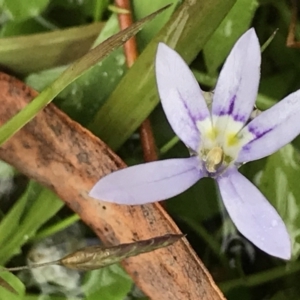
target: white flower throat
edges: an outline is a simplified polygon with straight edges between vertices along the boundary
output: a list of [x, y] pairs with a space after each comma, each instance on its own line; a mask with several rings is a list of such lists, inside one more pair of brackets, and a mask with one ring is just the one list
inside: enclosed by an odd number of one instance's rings
[[199, 146], [197, 155], [198, 155], [208, 173], [212, 175], [217, 175], [221, 173], [235, 162], [244, 143], [242, 137], [238, 134], [243, 126], [240, 122], [236, 121], [230, 116], [218, 116], [215, 121], [215, 126], [210, 117], [196, 123], [199, 130], [201, 138], [201, 142]]

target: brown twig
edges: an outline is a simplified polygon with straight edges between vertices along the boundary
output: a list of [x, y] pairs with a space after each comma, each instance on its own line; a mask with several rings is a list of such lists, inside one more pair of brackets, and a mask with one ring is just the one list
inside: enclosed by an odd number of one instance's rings
[[[181, 234], [176, 225], [166, 212], [157, 204], [153, 204], [138, 206], [123, 206], [95, 200], [87, 196], [88, 192], [98, 179], [113, 171], [126, 167], [123, 161], [100, 140], [87, 130], [74, 121], [54, 106], [50, 104], [0, 148], [0, 159], [6, 161], [31, 178], [50, 188], [97, 234], [106, 245], [113, 245], [146, 239], [171, 233], [176, 234]], [[135, 257], [127, 259], [123, 264], [126, 270], [141, 289], [153, 300], [185, 300], [189, 299], [214, 300], [223, 300], [223, 296], [203, 264], [188, 243], [184, 237], [182, 240], [168, 247]], [[0, 126], [27, 105], [29, 101], [37, 95], [35, 91], [13, 77], [0, 73]]]
[[289, 30], [286, 43], [287, 47], [296, 48], [300, 48], [300, 41], [296, 41], [295, 32], [296, 32], [297, 20], [298, 7], [297, 6], [297, 0], [291, 0], [292, 9], [291, 7], [292, 12], [291, 19], [290, 23]]
[[[156, 149], [155, 141], [152, 130], [150, 120], [146, 119], [141, 125], [139, 130], [141, 143], [142, 145], [144, 160], [147, 162], [154, 161], [158, 159]], [[117, 7], [124, 9], [131, 13], [122, 14], [122, 13], [118, 14], [119, 23], [122, 30], [132, 25], [133, 21], [131, 11], [131, 6], [129, 0], [114, 0]], [[126, 59], [127, 66], [130, 68], [138, 57], [138, 52], [137, 45], [135, 37], [133, 37], [124, 44], [124, 51]]]

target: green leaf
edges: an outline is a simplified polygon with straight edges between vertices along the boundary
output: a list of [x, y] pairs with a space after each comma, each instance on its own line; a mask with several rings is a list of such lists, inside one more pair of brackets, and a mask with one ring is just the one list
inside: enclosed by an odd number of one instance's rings
[[167, 22], [170, 18], [176, 8], [179, 1], [177, 0], [155, 0], [147, 1], [133, 0], [133, 8], [134, 14], [136, 19], [139, 19], [156, 10], [164, 6], [170, 4], [174, 4], [170, 8], [163, 13], [150, 23], [145, 26], [141, 32], [137, 34], [137, 39], [142, 50]]
[[[53, 192], [42, 187], [35, 182], [31, 181], [27, 190], [17, 203], [17, 207], [12, 209], [12, 212], [6, 216], [12, 221], [11, 225], [14, 229], [14, 232], [8, 229], [11, 233], [8, 240], [0, 246], [0, 260], [1, 264], [5, 264], [13, 256], [20, 251], [20, 247], [24, 245], [36, 232], [39, 228], [58, 212], [64, 204]], [[25, 202], [29, 201], [30, 205], [24, 213], [24, 208]], [[8, 227], [8, 222], [6, 220], [4, 224], [4, 229]], [[19, 219], [14, 220], [11, 218], [16, 215]], [[21, 221], [19, 220], [23, 209], [23, 213]], [[4, 233], [4, 237], [8, 234]]]
[[[264, 269], [259, 272], [238, 278], [219, 283], [220, 289], [225, 293], [235, 288], [242, 286], [246, 286], [250, 287], [261, 286], [264, 284], [269, 283], [269, 284], [273, 281], [280, 282], [279, 279], [282, 279], [294, 273], [298, 273], [300, 269], [300, 265], [298, 261], [274, 267], [266, 270]], [[297, 275], [296, 278], [296, 281], [298, 285]], [[284, 298], [287, 299], [289, 298]]]
[[74, 214], [66, 218], [55, 223], [55, 224], [43, 229], [44, 230], [39, 231], [31, 240], [31, 241], [35, 241], [47, 238], [48, 237], [66, 229], [66, 228], [70, 226], [76, 222], [80, 220], [80, 217], [76, 214]]
[[22, 195], [11, 209], [5, 216], [2, 220], [0, 224], [0, 247], [3, 247], [3, 245], [10, 241], [11, 236], [17, 231], [26, 206], [28, 198], [28, 194], [30, 193], [31, 186], [30, 184], [27, 188], [27, 189], [23, 195]]
[[300, 169], [300, 159], [299, 154], [291, 144], [288, 144], [277, 152], [268, 158], [260, 180], [259, 181], [259, 186], [262, 192], [277, 210], [283, 219], [288, 229], [291, 239], [293, 248], [292, 249], [292, 254], [294, 258], [298, 257], [300, 253], [300, 213], [299, 209], [300, 205], [300, 191], [299, 187]]
[[260, 83], [260, 93], [263, 94], [268, 95], [268, 97], [272, 97], [273, 98], [277, 101], [279, 101], [285, 97], [290, 91], [290, 86], [286, 84], [283, 84], [283, 80], [282, 80], [284, 77], [284, 82], [292, 82], [294, 78], [295, 75], [294, 70], [290, 69], [285, 70], [287, 71], [283, 71], [274, 75], [266, 77], [263, 78]]
[[97, 299], [106, 300], [123, 300], [126, 296], [130, 290], [133, 283], [129, 276], [125, 272], [119, 265], [115, 264], [108, 267], [97, 270], [90, 272], [88, 272], [85, 278], [85, 282], [83, 286], [83, 290], [86, 296], [85, 300], [99, 300]]
[[31, 73], [28, 77], [25, 78], [25, 83], [37, 91], [40, 92], [44, 89], [54, 81], [65, 71], [68, 66], [61, 66], [53, 68], [47, 70], [35, 73]]
[[272, 296], [269, 300], [297, 300], [299, 299], [299, 295], [300, 289], [299, 291], [299, 286], [293, 286], [293, 287], [282, 289], [284, 290], [281, 290]]
[[15, 133], [33, 118], [41, 110], [48, 104], [67, 86], [102, 59], [115, 49], [124, 43], [139, 31], [143, 25], [151, 20], [168, 7], [165, 7], [136, 22], [129, 27], [119, 32], [88, 52], [88, 53], [71, 65], [62, 73], [60, 77], [44, 90], [32, 101], [23, 109], [7, 122], [0, 127], [0, 145], [6, 141]]
[[158, 42], [164, 42], [177, 50], [189, 64], [194, 59], [214, 31], [234, 4], [236, 0], [212, 0], [210, 1], [185, 1], [175, 13], [167, 24], [151, 42], [141, 54], [136, 62], [125, 75], [116, 89], [97, 114], [90, 127], [90, 129], [100, 137], [113, 149], [117, 149], [136, 129], [150, 113], [159, 102], [154, 76], [154, 60]]
[[45, 9], [48, 5], [49, 4], [49, 0], [32, 0], [28, 1], [12, 0], [6, 0], [4, 3], [4, 8], [5, 12], [9, 15], [11, 19], [13, 19], [17, 21], [21, 21], [26, 19], [40, 15]]
[[261, 111], [268, 109], [274, 105], [276, 104], [276, 100], [272, 98], [262, 94], [258, 94], [256, 102], [258, 109], [263, 110]]
[[7, 22], [1, 26], [0, 35], [1, 38], [16, 36], [27, 35], [34, 34], [42, 32], [45, 32], [47, 29], [39, 23], [38, 23], [36, 19], [29, 19], [21, 22], [9, 21]]
[[26, 36], [2, 38], [0, 45], [0, 64], [17, 73], [27, 74], [33, 72], [68, 64], [79, 58], [88, 51], [103, 26], [103, 23], [97, 23], [89, 25], [76, 27], [68, 29], [55, 31], [47, 33], [43, 33]]
[[185, 192], [177, 196], [171, 201], [167, 201], [168, 209], [172, 214], [176, 214], [179, 218], [183, 217], [191, 219], [197, 222], [201, 222], [205, 220], [209, 220], [211, 218], [215, 215], [219, 213], [219, 208], [216, 196], [216, 189], [213, 180], [205, 178], [203, 178], [189, 189]]
[[[72, 118], [84, 125], [89, 124], [92, 118], [120, 81], [126, 71], [125, 58], [122, 48], [116, 50], [110, 55], [72, 83], [59, 95], [57, 100], [55, 103]], [[119, 31], [119, 25], [117, 15], [113, 14], [107, 22], [95, 43], [97, 45]]]
[[203, 49], [204, 53], [205, 62], [209, 73], [212, 74], [216, 72], [218, 68], [228, 55], [232, 47], [238, 38], [248, 29], [258, 5], [257, 0], [238, 0], [232, 8], [226, 17], [218, 28], [214, 33]]
[[[114, 89], [119, 82], [126, 70], [125, 62], [125, 58], [123, 53], [123, 49], [117, 49], [101, 62], [97, 64], [80, 77], [65, 88], [58, 96], [55, 102], [55, 104], [75, 120], [84, 125], [88, 124], [102, 104]], [[41, 72], [32, 74], [27, 77], [25, 82], [37, 90], [41, 91], [54, 80], [56, 80], [67, 67], [58, 67]], [[100, 44], [103, 41], [119, 31], [119, 25], [117, 17], [114, 13], [105, 24], [100, 34], [94, 43], [96, 45]]]
[[4, 282], [0, 284], [0, 299], [19, 300], [23, 299], [23, 297], [25, 293], [25, 287], [23, 283], [18, 279], [18, 277], [13, 274], [9, 272], [1, 271], [0, 276], [3, 281], [4, 279]]

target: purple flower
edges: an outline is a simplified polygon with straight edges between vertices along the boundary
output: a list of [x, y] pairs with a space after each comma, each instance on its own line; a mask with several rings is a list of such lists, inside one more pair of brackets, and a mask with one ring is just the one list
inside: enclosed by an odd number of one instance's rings
[[261, 56], [259, 42], [254, 29], [249, 29], [235, 44], [224, 65], [215, 89], [211, 110], [207, 107], [203, 94], [195, 78], [181, 57], [173, 50], [164, 44], [159, 44], [156, 57], [156, 71], [157, 85], [163, 108], [170, 124], [177, 135], [196, 155], [188, 158], [166, 160], [142, 164], [117, 171], [101, 179], [90, 191], [90, 197], [120, 204], [135, 205], [149, 203], [172, 197], [186, 190], [203, 177], [212, 177], [217, 181], [224, 204], [231, 218], [239, 231], [260, 249], [274, 256], [289, 260], [291, 256], [291, 241], [285, 225], [276, 211], [254, 185], [238, 172], [237, 168], [243, 163], [262, 158], [273, 153], [296, 137], [300, 132], [300, 91], [293, 93], [248, 123], [256, 98], [259, 84]]

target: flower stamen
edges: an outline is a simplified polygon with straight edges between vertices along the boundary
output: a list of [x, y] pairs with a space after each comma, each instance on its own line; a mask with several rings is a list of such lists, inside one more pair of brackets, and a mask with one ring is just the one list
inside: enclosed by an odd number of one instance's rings
[[205, 166], [207, 171], [211, 173], [213, 173], [217, 172], [217, 170], [221, 165], [223, 162], [224, 157], [224, 153], [221, 147], [215, 146], [217, 147], [212, 148], [208, 153], [205, 160]]

